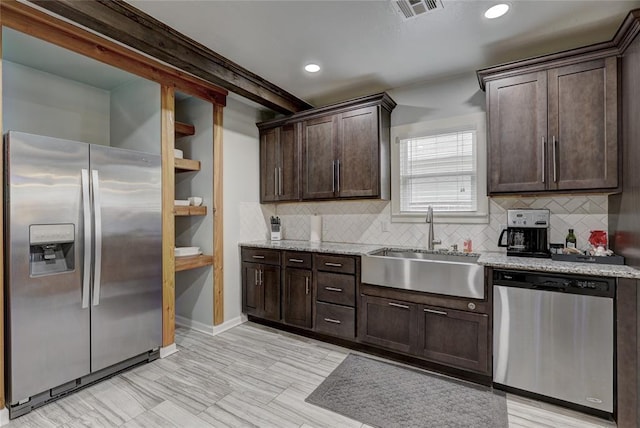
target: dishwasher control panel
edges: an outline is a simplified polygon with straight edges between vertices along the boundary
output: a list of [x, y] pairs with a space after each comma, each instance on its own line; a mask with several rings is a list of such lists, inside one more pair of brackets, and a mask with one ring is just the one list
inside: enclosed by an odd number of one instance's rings
[[511, 271], [495, 270], [493, 276], [493, 281], [494, 285], [500, 285], [541, 290], [578, 294], [591, 295], [603, 297], [613, 297], [615, 293], [615, 279], [611, 278], [584, 276], [565, 274], [553, 274], [537, 272], [519, 271]]

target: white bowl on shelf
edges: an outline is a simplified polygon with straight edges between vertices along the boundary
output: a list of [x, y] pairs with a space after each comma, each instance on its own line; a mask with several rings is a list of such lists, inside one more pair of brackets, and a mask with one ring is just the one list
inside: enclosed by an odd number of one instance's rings
[[174, 149], [174, 158], [183, 159], [183, 157], [184, 155], [182, 150], [178, 149]]
[[199, 247], [175, 247], [175, 257], [192, 256], [202, 254], [202, 252]]
[[193, 206], [201, 206], [203, 202], [203, 197], [193, 196], [188, 198], [189, 204]]
[[174, 200], [174, 205], [177, 206], [188, 206], [190, 205], [190, 201], [188, 199], [186, 200]]

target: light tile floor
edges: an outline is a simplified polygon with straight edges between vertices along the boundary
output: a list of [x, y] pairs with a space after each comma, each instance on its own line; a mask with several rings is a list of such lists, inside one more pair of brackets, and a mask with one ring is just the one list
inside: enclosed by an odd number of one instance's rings
[[[364, 424], [307, 403], [303, 400], [342, 362], [350, 350], [250, 323], [246, 323], [213, 337], [180, 327], [175, 334], [179, 352], [162, 360], [158, 360], [124, 373], [36, 410], [11, 422], [8, 427], [124, 427], [128, 428], [165, 427], [195, 428], [202, 427], [342, 427], [369, 428]], [[511, 395], [508, 399], [509, 427], [565, 427], [570, 428], [615, 427], [615, 424], [565, 409]]]

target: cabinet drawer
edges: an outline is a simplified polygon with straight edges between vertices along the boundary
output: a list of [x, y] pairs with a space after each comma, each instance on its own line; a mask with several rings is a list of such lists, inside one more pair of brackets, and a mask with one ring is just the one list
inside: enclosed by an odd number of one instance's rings
[[290, 267], [306, 269], [312, 269], [312, 254], [304, 252], [293, 252], [287, 251], [283, 253], [284, 255], [283, 263], [285, 267]]
[[340, 306], [326, 303], [316, 302], [315, 332], [352, 339], [355, 338], [355, 308]]
[[355, 276], [349, 275], [325, 272], [317, 272], [317, 294], [316, 299], [320, 301], [339, 304], [349, 306], [355, 306]]
[[354, 257], [319, 254], [315, 254], [315, 266], [317, 270], [342, 273], [348, 273], [352, 274], [355, 273], [355, 261]]
[[280, 265], [280, 250], [253, 248], [242, 248], [242, 261], [247, 262], [260, 263], [265, 264], [276, 265]]

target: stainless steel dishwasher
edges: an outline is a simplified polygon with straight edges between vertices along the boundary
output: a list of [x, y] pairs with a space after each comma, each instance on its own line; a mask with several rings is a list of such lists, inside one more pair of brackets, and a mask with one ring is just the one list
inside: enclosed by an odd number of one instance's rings
[[614, 311], [615, 279], [606, 278], [514, 271], [495, 270], [493, 276], [494, 317], [493, 340], [493, 377], [494, 383], [564, 401], [608, 413], [613, 413], [614, 356]]

